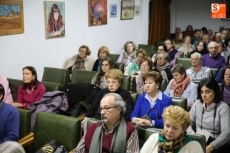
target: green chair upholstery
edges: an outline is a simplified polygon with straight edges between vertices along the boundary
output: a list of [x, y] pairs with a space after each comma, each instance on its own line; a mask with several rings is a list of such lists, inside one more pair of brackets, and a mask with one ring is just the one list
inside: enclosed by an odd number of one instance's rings
[[69, 71], [66, 69], [54, 68], [48, 67], [44, 67], [42, 81], [49, 82], [58, 83], [62, 85], [62, 86], [68, 83], [69, 83]]
[[128, 76], [124, 75], [123, 84], [122, 82], [121, 88], [125, 90], [130, 91], [130, 76]]
[[154, 133], [161, 133], [159, 132], [163, 129], [151, 128], [147, 128], [145, 131], [145, 141], [147, 141], [150, 136]]
[[96, 73], [95, 71], [91, 71], [77, 70], [76, 69], [72, 71], [72, 83], [86, 83], [90, 84], [93, 77]]
[[180, 64], [179, 63], [183, 65], [185, 69], [189, 69], [191, 66], [191, 59], [189, 58], [177, 58], [176, 60], [176, 64]]
[[12, 96], [14, 101], [17, 101], [18, 91], [19, 86], [22, 85], [23, 81], [21, 80], [9, 78], [7, 78], [7, 79], [9, 83], [9, 88], [10, 86]]
[[87, 128], [91, 125], [95, 123], [102, 121], [94, 118], [89, 118], [89, 120], [87, 122]]
[[114, 62], [115, 66], [115, 68], [121, 70], [124, 75], [124, 64], [119, 62]]
[[130, 94], [132, 98], [134, 105], [134, 107], [138, 98], [138, 94], [134, 92], [131, 92]]
[[35, 129], [34, 132], [34, 140], [32, 145], [33, 151], [34, 152], [36, 151], [44, 145], [52, 140], [56, 140], [62, 145], [69, 151], [73, 150], [77, 145], [80, 140], [81, 136], [81, 120], [77, 118], [66, 116], [48, 113], [40, 112], [36, 115]]
[[163, 80], [160, 87], [161, 92], [164, 92], [167, 87], [167, 83], [168, 85], [167, 80], [163, 79]]
[[160, 40], [159, 40], [155, 42], [155, 46], [157, 46], [159, 44], [164, 44], [164, 41]]
[[200, 82], [201, 81], [191, 81], [194, 83], [198, 85]]
[[152, 54], [156, 54], [156, 50], [154, 49], [149, 50], [151, 49], [145, 49], [146, 54], [148, 57]]
[[184, 53], [182, 53], [184, 52], [180, 53], [180, 57], [182, 58], [190, 58], [190, 52], [187, 52], [187, 56], [185, 57], [184, 57]]
[[215, 79], [219, 71], [219, 69], [215, 68], [210, 68], [211, 72], [212, 75], [214, 79]]
[[31, 117], [32, 111], [24, 109], [17, 108], [20, 116], [20, 122], [19, 135], [19, 139], [21, 139], [31, 133]]
[[173, 105], [176, 105], [181, 107], [185, 110], [187, 110], [187, 99], [185, 98], [176, 97], [172, 97], [172, 101]]
[[142, 49], [147, 50], [145, 49], [149, 50], [152, 50], [154, 47], [154, 45], [140, 44], [138, 44], [138, 49]]
[[206, 151], [206, 139], [204, 135], [194, 134], [189, 135], [191, 134], [187, 134], [193, 138], [193, 140], [195, 140], [199, 142], [204, 152], [205, 153]]
[[117, 61], [120, 55], [118, 54], [110, 54], [110, 58], [115, 62]]
[[41, 83], [45, 86], [46, 90], [46, 92], [59, 91], [60, 90], [62, 85], [58, 83], [55, 83], [42, 81]]

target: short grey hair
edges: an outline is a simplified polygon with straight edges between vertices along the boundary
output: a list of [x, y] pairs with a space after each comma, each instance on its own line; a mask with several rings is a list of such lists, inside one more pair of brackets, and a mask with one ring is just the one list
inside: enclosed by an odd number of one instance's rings
[[3, 153], [25, 153], [25, 151], [21, 145], [17, 142], [9, 141], [7, 141], [3, 143], [0, 145], [0, 152]]
[[214, 44], [217, 48], [217, 43], [213, 41], [211, 42], [209, 42], [208, 47], [209, 48], [211, 44]]
[[158, 55], [162, 54], [167, 62], [171, 61], [170, 60], [168, 53], [165, 51], [158, 51], [156, 55], [157, 58], [157, 54]]
[[119, 94], [115, 93], [109, 93], [103, 96], [105, 97], [102, 98], [109, 96], [113, 96], [115, 98], [114, 105], [114, 106], [118, 106], [121, 107], [121, 114], [119, 115], [123, 116], [125, 114], [126, 110], [126, 103]]
[[192, 57], [193, 56], [197, 56], [201, 61], [202, 59], [202, 55], [200, 53], [196, 52], [192, 54], [191, 55], [191, 59]]

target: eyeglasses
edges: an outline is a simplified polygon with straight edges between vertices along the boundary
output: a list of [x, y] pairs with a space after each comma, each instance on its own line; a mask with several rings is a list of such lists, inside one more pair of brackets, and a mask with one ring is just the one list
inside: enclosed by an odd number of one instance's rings
[[148, 65], [140, 65], [140, 67], [144, 68], [148, 68], [150, 66]]
[[217, 47], [208, 47], [211, 49], [217, 49]]
[[111, 81], [112, 82], [108, 81], [107, 82], [106, 81], [107, 85], [114, 85], [118, 83], [119, 82]]
[[106, 111], [106, 113], [112, 108], [116, 108], [118, 106], [111, 106], [113, 107], [107, 106], [103, 107], [105, 108], [98, 108], [98, 111], [100, 114], [103, 109], [105, 113]]

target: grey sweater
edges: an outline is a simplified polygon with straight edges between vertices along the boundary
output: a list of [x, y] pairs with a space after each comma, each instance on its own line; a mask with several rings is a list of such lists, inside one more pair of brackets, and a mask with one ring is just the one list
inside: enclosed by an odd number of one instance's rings
[[[211, 133], [211, 136], [216, 139], [212, 142], [211, 143], [215, 148], [216, 149], [225, 144], [230, 140], [230, 121], [229, 106], [226, 104], [222, 102], [220, 102], [217, 106], [215, 121], [215, 124], [214, 121], [214, 109], [216, 108], [209, 109], [211, 110], [204, 109], [204, 113], [202, 116], [203, 108], [203, 104], [199, 101], [201, 100], [197, 100], [193, 105], [189, 113], [190, 113], [190, 117], [193, 123], [194, 122], [196, 125], [196, 129], [201, 129], [201, 121], [202, 123], [202, 130], [205, 130]], [[195, 132], [193, 131], [191, 124], [187, 130], [188, 133]], [[214, 126], [213, 128], [213, 124], [214, 122]], [[203, 120], [202, 118], [203, 115]]]

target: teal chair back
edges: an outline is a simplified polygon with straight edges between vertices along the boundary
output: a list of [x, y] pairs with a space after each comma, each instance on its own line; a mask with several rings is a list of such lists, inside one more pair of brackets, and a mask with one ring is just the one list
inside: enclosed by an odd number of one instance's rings
[[186, 98], [176, 97], [172, 97], [172, 101], [173, 105], [175, 105], [179, 106], [185, 110], [187, 110], [187, 99]]
[[48, 82], [57, 83], [61, 84], [62, 86], [68, 83], [69, 83], [69, 71], [66, 69], [54, 68], [48, 67], [44, 67], [42, 81]]
[[23, 81], [21, 80], [9, 78], [7, 78], [7, 79], [9, 83], [9, 88], [10, 86], [12, 96], [14, 101], [17, 101], [18, 93], [18, 89], [21, 84], [22, 86]]
[[179, 63], [183, 65], [185, 69], [187, 69], [191, 68], [192, 64], [191, 66], [191, 59], [189, 58], [177, 58], [176, 60], [176, 64], [180, 64]]
[[40, 112], [36, 115], [35, 129], [34, 132], [34, 140], [32, 145], [33, 151], [34, 152], [35, 152], [44, 145], [52, 140], [56, 140], [58, 142], [66, 148], [68, 152], [74, 149], [77, 145], [80, 140], [81, 136], [81, 120], [77, 118], [66, 116], [48, 113]]
[[121, 70], [124, 75], [124, 63], [116, 62], [114, 62], [115, 66], [115, 68]]
[[95, 71], [91, 71], [77, 70], [76, 69], [72, 71], [72, 78], [71, 82], [74, 83], [86, 83], [90, 84], [93, 77], [96, 73]]
[[168, 85], [167, 80], [163, 79], [163, 80], [160, 87], [161, 92], [164, 92], [167, 87], [167, 83]]
[[32, 111], [24, 109], [17, 108], [20, 116], [20, 122], [19, 135], [19, 139], [23, 138], [24, 137], [29, 134], [30, 134], [31, 130], [31, 117]]
[[59, 91], [61, 89], [62, 85], [58, 83], [55, 83], [42, 81], [41, 83], [45, 86], [46, 90], [46, 92]]
[[118, 54], [110, 54], [110, 58], [115, 62], [117, 61], [120, 55]]

